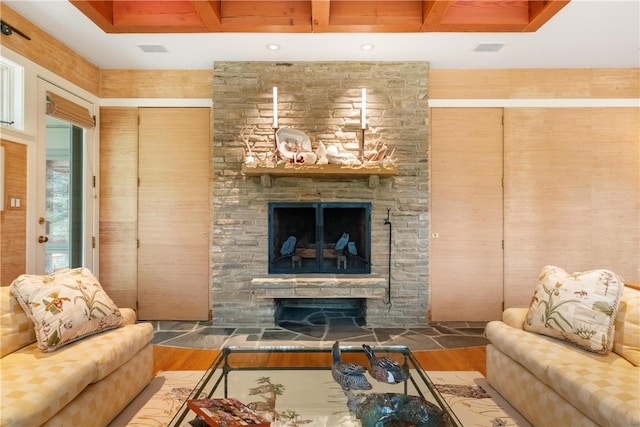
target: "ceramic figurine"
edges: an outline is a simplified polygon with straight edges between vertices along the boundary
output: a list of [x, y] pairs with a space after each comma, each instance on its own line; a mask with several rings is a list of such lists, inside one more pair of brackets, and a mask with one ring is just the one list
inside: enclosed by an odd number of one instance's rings
[[289, 236], [288, 238], [283, 244], [280, 251], [281, 255], [285, 256], [290, 255], [294, 253], [296, 244], [298, 239], [294, 236]]
[[401, 367], [397, 361], [387, 357], [376, 357], [369, 345], [363, 344], [364, 351], [369, 361], [368, 370], [369, 374], [378, 381], [383, 383], [394, 384], [403, 382], [410, 378], [410, 374], [407, 367]]
[[349, 241], [349, 234], [345, 232], [336, 243], [335, 245], [335, 249], [336, 251], [340, 251], [344, 249], [347, 245]]
[[451, 425], [449, 416], [439, 407], [421, 397], [395, 393], [372, 393], [358, 406], [357, 413], [357, 417], [360, 421], [363, 427], [383, 427], [391, 425], [398, 426], [405, 426], [409, 425], [419, 427], [448, 427]]
[[345, 391], [352, 390], [369, 390], [373, 387], [365, 377], [366, 369], [358, 364], [350, 362], [346, 363], [342, 363], [339, 342], [337, 341], [333, 344], [332, 351], [332, 357], [333, 357], [331, 369], [332, 375], [334, 379]]

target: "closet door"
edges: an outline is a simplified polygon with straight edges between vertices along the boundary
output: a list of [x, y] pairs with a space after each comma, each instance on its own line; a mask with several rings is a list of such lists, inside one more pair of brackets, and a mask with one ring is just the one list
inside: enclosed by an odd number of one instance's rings
[[502, 311], [503, 291], [503, 224], [502, 153], [503, 147], [502, 108], [431, 108], [431, 235], [429, 267], [430, 272], [429, 291], [430, 319], [434, 321], [482, 321], [499, 319]]
[[210, 108], [140, 108], [139, 113], [139, 172], [138, 207], [138, 318], [150, 320], [208, 320], [210, 311], [209, 296], [209, 209], [211, 205], [209, 197], [210, 169]]

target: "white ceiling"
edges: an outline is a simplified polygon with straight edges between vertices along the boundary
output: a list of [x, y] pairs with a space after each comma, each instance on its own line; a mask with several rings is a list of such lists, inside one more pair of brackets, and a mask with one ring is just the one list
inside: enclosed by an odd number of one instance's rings
[[[5, 4], [100, 68], [107, 69], [210, 69], [215, 61], [428, 61], [432, 68], [447, 69], [510, 68], [640, 68], [640, 0], [573, 0], [536, 33], [414, 33], [392, 34], [370, 33], [348, 34], [218, 33], [179, 34], [106, 34], [66, 0], [2, 0]], [[474, 48], [480, 43], [497, 43], [506, 44], [499, 52], [475, 52]], [[169, 53], [142, 53], [138, 44], [163, 44]], [[267, 43], [278, 43], [282, 49], [274, 52], [266, 49]], [[375, 49], [365, 52], [359, 48], [363, 43], [374, 43]]]

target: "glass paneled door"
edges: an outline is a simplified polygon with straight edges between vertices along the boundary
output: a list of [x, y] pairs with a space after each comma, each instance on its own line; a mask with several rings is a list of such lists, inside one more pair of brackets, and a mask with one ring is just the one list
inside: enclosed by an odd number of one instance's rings
[[95, 164], [95, 120], [92, 114], [94, 104], [42, 80], [37, 91], [42, 102], [38, 119], [38, 137], [36, 145], [35, 173], [35, 207], [30, 215], [34, 225], [29, 245], [36, 245], [33, 251], [35, 264], [31, 269], [38, 274], [47, 274], [64, 268], [87, 267], [97, 273], [94, 263], [94, 241], [96, 222], [94, 206], [97, 202]]
[[41, 240], [45, 240], [45, 260], [44, 267], [47, 274], [63, 268], [72, 268], [82, 266], [83, 256], [83, 207], [84, 203], [83, 168], [84, 129], [62, 120], [47, 115], [46, 150], [46, 185], [45, 212], [46, 236]]

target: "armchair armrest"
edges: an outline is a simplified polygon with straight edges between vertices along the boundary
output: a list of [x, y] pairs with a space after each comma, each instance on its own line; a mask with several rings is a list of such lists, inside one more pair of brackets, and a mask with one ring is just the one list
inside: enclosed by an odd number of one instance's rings
[[524, 329], [524, 323], [526, 316], [528, 312], [528, 308], [509, 308], [503, 311], [502, 317], [502, 321], [508, 325], [515, 328], [520, 329]]
[[137, 319], [137, 317], [136, 313], [133, 309], [129, 308], [119, 308], [123, 318], [123, 325], [135, 324]]

